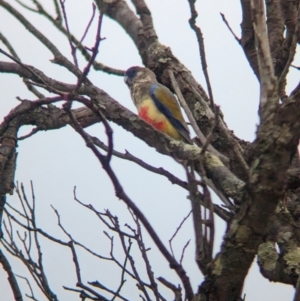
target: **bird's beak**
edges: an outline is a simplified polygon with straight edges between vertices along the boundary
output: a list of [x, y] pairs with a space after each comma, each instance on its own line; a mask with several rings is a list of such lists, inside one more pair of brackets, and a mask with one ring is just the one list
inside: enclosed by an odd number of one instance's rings
[[128, 76], [126, 75], [124, 75], [124, 82], [129, 86]]

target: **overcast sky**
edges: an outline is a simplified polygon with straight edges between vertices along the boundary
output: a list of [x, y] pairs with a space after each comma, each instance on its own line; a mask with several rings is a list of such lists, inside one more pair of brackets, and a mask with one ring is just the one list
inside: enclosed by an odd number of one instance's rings
[[[110, 243], [102, 232], [105, 228], [92, 213], [77, 204], [73, 199], [73, 187], [77, 186], [78, 196], [82, 202], [94, 205], [100, 212], [107, 208], [114, 214], [120, 216], [121, 226], [126, 222], [133, 224], [124, 204], [115, 197], [112, 185], [97, 160], [78, 135], [71, 129], [67, 127], [56, 131], [41, 132], [30, 138], [19, 142], [16, 180], [23, 183], [29, 193], [31, 179], [34, 184], [37, 207], [37, 225], [53, 235], [67, 241], [67, 237], [58, 229], [56, 216], [50, 206], [52, 204], [60, 213], [62, 223], [76, 238], [104, 256], [109, 254]], [[259, 89], [257, 81], [240, 47], [221, 20], [220, 12], [224, 13], [236, 34], [240, 36], [241, 11], [238, 1], [197, 1], [198, 24], [201, 28], [204, 36], [208, 66], [216, 104], [220, 105], [229, 128], [240, 138], [250, 141], [254, 139], [258, 118], [257, 113]], [[166, 244], [183, 218], [190, 211], [190, 205], [186, 197], [186, 192], [170, 183], [162, 177], [152, 174], [133, 164], [114, 158], [112, 164], [126, 192], [146, 215]], [[202, 74], [196, 39], [189, 26], [189, 8], [186, 0], [149, 0], [148, 2], [160, 42], [170, 47], [175, 55], [189, 68], [197, 80], [206, 88], [204, 78]], [[28, 31], [2, 8], [0, 8], [1, 31], [10, 41], [24, 63], [35, 66], [51, 77], [64, 82], [75, 83], [76, 79], [63, 68], [51, 63], [52, 55], [45, 47], [37, 42]], [[101, 44], [97, 60], [109, 66], [124, 70], [133, 65], [141, 65], [141, 60], [133, 43], [120, 26], [109, 19], [104, 18], [101, 36], [106, 38]], [[74, 268], [70, 251], [41, 239], [46, 270], [49, 274], [49, 282], [51, 287], [61, 300], [76, 300], [74, 293], [66, 292], [61, 285], [75, 287]], [[164, 167], [182, 179], [185, 177], [183, 169], [171, 158], [158, 154], [144, 143], [118, 126], [111, 124], [114, 130], [115, 149], [122, 152], [126, 150], [157, 167]], [[292, 300], [293, 288], [286, 285], [270, 283], [259, 274], [256, 263], [254, 263], [245, 285], [246, 300], [262, 300], [267, 297], [273, 300]], [[114, 280], [120, 278], [120, 271], [106, 262], [95, 260], [78, 250], [84, 281], [98, 280], [115, 290], [119, 283]], [[2, 118], [18, 103], [16, 96], [32, 100], [36, 98], [27, 90], [18, 76], [0, 74], [2, 99], [0, 113]], [[89, 75], [89, 79], [123, 105], [135, 112], [128, 89], [124, 83], [123, 78], [92, 71]], [[66, 5], [71, 32], [78, 38], [82, 36], [92, 12], [91, 1], [67, 0]], [[6, 0], [17, 8], [55, 44], [65, 56], [72, 60], [68, 41], [52, 27], [48, 21], [23, 9], [12, 0]], [[147, 246], [153, 248], [148, 252], [156, 277], [162, 276], [176, 284], [181, 283], [175, 274], [169, 271], [168, 265], [154, 247], [152, 241], [145, 235]], [[190, 244], [185, 255], [184, 266], [187, 270], [195, 290], [203, 278], [198, 270], [194, 261], [194, 245]], [[179, 258], [182, 248], [189, 238], [193, 239], [192, 223], [189, 219], [174, 242], [175, 255]], [[10, 291], [5, 284], [6, 274], [0, 269], [0, 292], [1, 300], [9, 301], [13, 299]], [[225, 230], [225, 224], [217, 218], [215, 252], [219, 250], [221, 240]], [[136, 301], [139, 297], [134, 283], [126, 283], [124, 290], [128, 298]], [[105, 138], [103, 128], [100, 124], [88, 128], [88, 132], [100, 138]], [[288, 92], [297, 84], [298, 75], [293, 69], [289, 75]], [[26, 272], [18, 260], [12, 260], [13, 268], [16, 274], [26, 275]], [[95, 22], [85, 42], [86, 46], [90, 47], [94, 44]], [[16, 196], [7, 198], [11, 205], [18, 206]], [[53, 8], [49, 0], [41, 2], [53, 13]], [[21, 288], [29, 294], [25, 281], [19, 280]], [[22, 129], [21, 134], [30, 132], [30, 126]], [[164, 290], [165, 295], [171, 300], [172, 294]], [[0, 60], [9, 60], [1, 54]], [[36, 297], [42, 296], [35, 289]], [[81, 68], [86, 63], [81, 60]], [[27, 0], [29, 6], [32, 2]]]

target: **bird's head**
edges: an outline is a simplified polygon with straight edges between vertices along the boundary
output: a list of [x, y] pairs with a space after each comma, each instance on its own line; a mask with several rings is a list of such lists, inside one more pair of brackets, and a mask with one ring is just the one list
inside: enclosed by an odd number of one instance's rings
[[135, 83], [150, 82], [156, 82], [156, 77], [155, 75], [150, 69], [137, 66], [132, 66], [134, 67], [131, 67], [125, 72], [124, 77], [124, 82], [129, 86], [127, 87], [131, 87], [131, 85]]

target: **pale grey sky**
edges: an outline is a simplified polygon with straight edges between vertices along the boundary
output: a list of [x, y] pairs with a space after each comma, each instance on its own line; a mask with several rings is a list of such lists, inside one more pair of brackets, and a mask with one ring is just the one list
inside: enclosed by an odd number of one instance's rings
[[[29, 193], [29, 181], [33, 179], [37, 204], [37, 221], [39, 226], [53, 235], [67, 241], [67, 237], [58, 229], [56, 217], [50, 205], [52, 205], [59, 211], [63, 225], [79, 240], [103, 255], [109, 255], [109, 242], [102, 232], [105, 228], [97, 220], [93, 214], [79, 206], [73, 199], [73, 188], [76, 184], [78, 196], [82, 202], [93, 204], [100, 212], [107, 208], [114, 214], [119, 216], [123, 226], [125, 222], [133, 223], [124, 204], [115, 198], [111, 183], [97, 160], [78, 135], [70, 127], [55, 131], [41, 132], [30, 138], [20, 142], [16, 180], [23, 183]], [[240, 34], [241, 11], [238, 1], [212, 0], [210, 1], [197, 1], [198, 23], [204, 35], [209, 72], [216, 103], [221, 106], [227, 124], [240, 138], [251, 141], [255, 136], [259, 92], [257, 81], [245, 58], [242, 50], [222, 21], [219, 13], [223, 11], [236, 34]], [[166, 244], [183, 218], [190, 211], [190, 205], [186, 197], [186, 192], [170, 183], [162, 177], [152, 174], [133, 164], [113, 158], [113, 167], [127, 193], [146, 215]], [[170, 47], [176, 56], [187, 66], [205, 89], [204, 78], [202, 74], [196, 39], [188, 24], [190, 15], [187, 1], [177, 0], [170, 1], [166, 0], [147, 0], [160, 41]], [[55, 79], [75, 84], [75, 78], [62, 68], [51, 63], [52, 55], [45, 47], [40, 44], [13, 18], [0, 7], [1, 32], [7, 36], [24, 63], [33, 65]], [[102, 37], [107, 37], [101, 44], [97, 59], [107, 65], [124, 70], [133, 65], [141, 65], [141, 60], [132, 42], [119, 25], [105, 17], [103, 22]], [[49, 274], [49, 284], [62, 300], [79, 299], [74, 294], [63, 290], [62, 285], [75, 287], [74, 268], [70, 251], [41, 238], [46, 270]], [[125, 149], [154, 166], [165, 168], [184, 180], [184, 171], [175, 161], [159, 154], [128, 132], [113, 124], [115, 149], [124, 152]], [[293, 290], [290, 286], [270, 283], [259, 274], [256, 263], [254, 263], [245, 285], [246, 300], [263, 300], [267, 297], [273, 301], [292, 300]], [[18, 102], [15, 97], [35, 99], [25, 87], [19, 77], [0, 73], [2, 98], [0, 113], [2, 119]], [[115, 273], [121, 274], [113, 265], [91, 258], [78, 250], [84, 281], [93, 281], [97, 279], [108, 286], [115, 281]], [[124, 83], [123, 78], [92, 71], [89, 75], [90, 80], [108, 93], [126, 107], [135, 112], [128, 89]], [[70, 29], [77, 37], [81, 37], [91, 14], [91, 1], [67, 0], [66, 5]], [[23, 9], [12, 0], [7, 0], [27, 17], [71, 60], [68, 41], [52, 27], [48, 21]], [[163, 276], [177, 285], [180, 282], [176, 275], [168, 270], [168, 266], [145, 233], [147, 246], [152, 248], [149, 254], [156, 277]], [[188, 272], [195, 290], [203, 278], [195, 265], [193, 243], [187, 249], [184, 261], [184, 265]], [[183, 246], [190, 237], [193, 241], [192, 223], [190, 219], [185, 225], [174, 243], [175, 253], [179, 259]], [[0, 269], [0, 292], [1, 300], [10, 301], [14, 299], [5, 284], [6, 274]], [[217, 218], [215, 252], [219, 250], [220, 243], [225, 230], [225, 224]], [[124, 291], [130, 300], [139, 299], [134, 283], [126, 283]], [[89, 128], [87, 132], [104, 139], [103, 128], [100, 124]], [[22, 266], [17, 260], [12, 260], [14, 270], [18, 274], [27, 275]], [[86, 47], [94, 44], [95, 23], [85, 42]], [[289, 87], [294, 87], [298, 80], [296, 72], [292, 71], [289, 76]], [[28, 289], [23, 280], [19, 280], [21, 288], [27, 293]], [[42, 0], [43, 4], [52, 11], [51, 1]], [[18, 200], [13, 196], [7, 200], [14, 206]], [[31, 130], [28, 126], [19, 134], [24, 134]], [[164, 290], [168, 299], [172, 298], [172, 294]], [[0, 60], [8, 60], [2, 54]], [[82, 59], [81, 68], [86, 64]], [[25, 1], [31, 6], [31, 0]], [[37, 297], [41, 296], [36, 289]]]

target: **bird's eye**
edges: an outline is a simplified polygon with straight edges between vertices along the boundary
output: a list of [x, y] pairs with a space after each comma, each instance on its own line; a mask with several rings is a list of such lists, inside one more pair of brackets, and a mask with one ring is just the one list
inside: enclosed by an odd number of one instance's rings
[[130, 69], [132, 70], [128, 70], [128, 76], [132, 78], [133, 78], [137, 75], [137, 71], [134, 69]]

